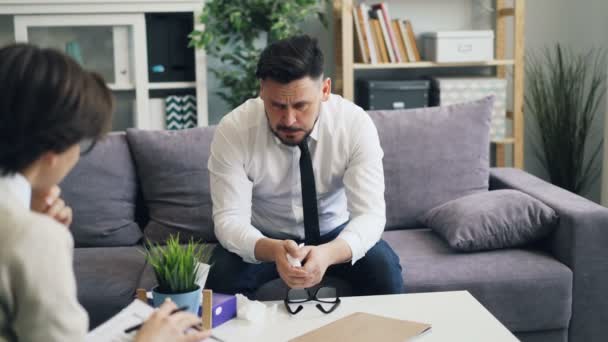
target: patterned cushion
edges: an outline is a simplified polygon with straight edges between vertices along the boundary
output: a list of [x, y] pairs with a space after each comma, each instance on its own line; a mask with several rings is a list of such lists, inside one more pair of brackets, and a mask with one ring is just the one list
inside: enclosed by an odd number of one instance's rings
[[196, 98], [192, 95], [187, 95], [183, 96], [168, 96], [165, 100], [165, 106], [166, 128], [170, 130], [175, 130], [193, 128], [197, 126], [197, 115]]

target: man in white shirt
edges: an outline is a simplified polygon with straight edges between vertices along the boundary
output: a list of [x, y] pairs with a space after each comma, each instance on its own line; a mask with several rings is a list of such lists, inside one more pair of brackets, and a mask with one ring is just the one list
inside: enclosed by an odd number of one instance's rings
[[[316, 40], [307, 36], [298, 36], [273, 43], [264, 50], [258, 63], [256, 75], [260, 81], [260, 97], [249, 100], [223, 117], [215, 132], [208, 164], [216, 235], [221, 245], [215, 249], [208, 284], [214, 290], [227, 293], [243, 293], [250, 296], [264, 283], [280, 276], [290, 288], [310, 288], [320, 283], [326, 273], [350, 281], [356, 295], [403, 293], [402, 270], [397, 256], [381, 236], [385, 223], [384, 181], [382, 162], [383, 153], [375, 126], [367, 113], [353, 103], [331, 93], [331, 79], [323, 77], [323, 56]], [[301, 267], [290, 265], [287, 254], [301, 262]]]
[[[83, 342], [89, 325], [85, 310], [78, 303], [72, 263], [73, 239], [66, 226], [71, 220], [71, 211], [59, 198], [58, 184], [77, 162], [81, 153], [85, 153], [109, 129], [114, 103], [112, 94], [100, 75], [83, 70], [79, 64], [58, 51], [22, 44], [15, 44], [0, 48], [0, 163], [0, 341], [40, 341]], [[174, 303], [166, 302], [148, 319], [135, 338], [136, 342], [171, 341], [194, 342], [210, 336], [210, 332], [188, 333], [187, 329], [201, 320], [194, 315], [186, 313], [170, 314], [176, 307]]]

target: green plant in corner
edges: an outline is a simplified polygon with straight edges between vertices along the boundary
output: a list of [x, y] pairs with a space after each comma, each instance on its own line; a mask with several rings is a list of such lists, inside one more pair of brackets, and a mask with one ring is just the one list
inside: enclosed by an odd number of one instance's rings
[[599, 104], [606, 92], [606, 56], [603, 51], [593, 49], [586, 53], [576, 54], [570, 50], [564, 49], [559, 44], [553, 49], [546, 48], [543, 54], [530, 55], [526, 64], [528, 90], [525, 99], [527, 107], [527, 119], [534, 119], [529, 126], [535, 133], [532, 140], [534, 151], [548, 173], [552, 183], [570, 191], [580, 194], [588, 190], [590, 184], [599, 176], [601, 169], [598, 160], [603, 142], [602, 138], [595, 145], [589, 146], [591, 129], [598, 111]]
[[208, 55], [219, 58], [222, 63], [222, 68], [210, 70], [221, 82], [222, 89], [216, 93], [234, 109], [246, 100], [257, 96], [259, 86], [255, 74], [257, 61], [265, 43], [285, 38], [301, 32], [300, 25], [315, 14], [326, 27], [327, 25], [323, 9], [326, 0], [210, 0], [205, 3], [199, 22], [205, 26], [204, 30], [194, 30], [190, 35], [190, 46], [205, 49]]
[[197, 290], [198, 286], [196, 282], [198, 273], [199, 263], [208, 263], [213, 249], [213, 245], [195, 243], [192, 238], [185, 246], [180, 245], [179, 238], [179, 236], [171, 236], [167, 241], [165, 246], [148, 242], [146, 246], [145, 256], [147, 260], [153, 269], [158, 283], [157, 291], [162, 293], [171, 294], [183, 293]]

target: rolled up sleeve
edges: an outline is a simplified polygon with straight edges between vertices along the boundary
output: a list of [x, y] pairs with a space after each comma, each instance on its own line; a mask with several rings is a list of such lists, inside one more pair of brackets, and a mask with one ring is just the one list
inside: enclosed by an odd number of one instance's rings
[[254, 263], [260, 262], [255, 258], [255, 246], [258, 240], [265, 237], [258, 229], [251, 225], [252, 192], [253, 184], [248, 178], [245, 169], [245, 150], [241, 144], [237, 129], [231, 126], [229, 121], [220, 124], [216, 130], [211, 146], [211, 152], [208, 164], [210, 179], [210, 187], [213, 206], [213, 217], [216, 236], [223, 247], [229, 251], [242, 257], [245, 262]]
[[365, 114], [357, 125], [358, 130], [352, 132], [353, 142], [351, 148], [351, 157], [343, 178], [350, 220], [348, 224], [338, 237], [346, 241], [350, 247], [352, 254], [352, 265], [360, 259], [380, 240], [386, 221], [384, 193], [385, 188], [383, 167], [382, 163], [383, 153], [376, 128], [369, 116]]

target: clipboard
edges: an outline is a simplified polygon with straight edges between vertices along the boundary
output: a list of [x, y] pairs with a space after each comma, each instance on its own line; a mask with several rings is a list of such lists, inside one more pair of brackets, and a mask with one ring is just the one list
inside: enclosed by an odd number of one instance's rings
[[356, 342], [380, 341], [391, 342], [403, 342], [426, 332], [431, 329], [431, 325], [422, 323], [391, 318], [361, 312], [357, 312], [300, 336], [290, 340], [289, 342], [343, 341]]

